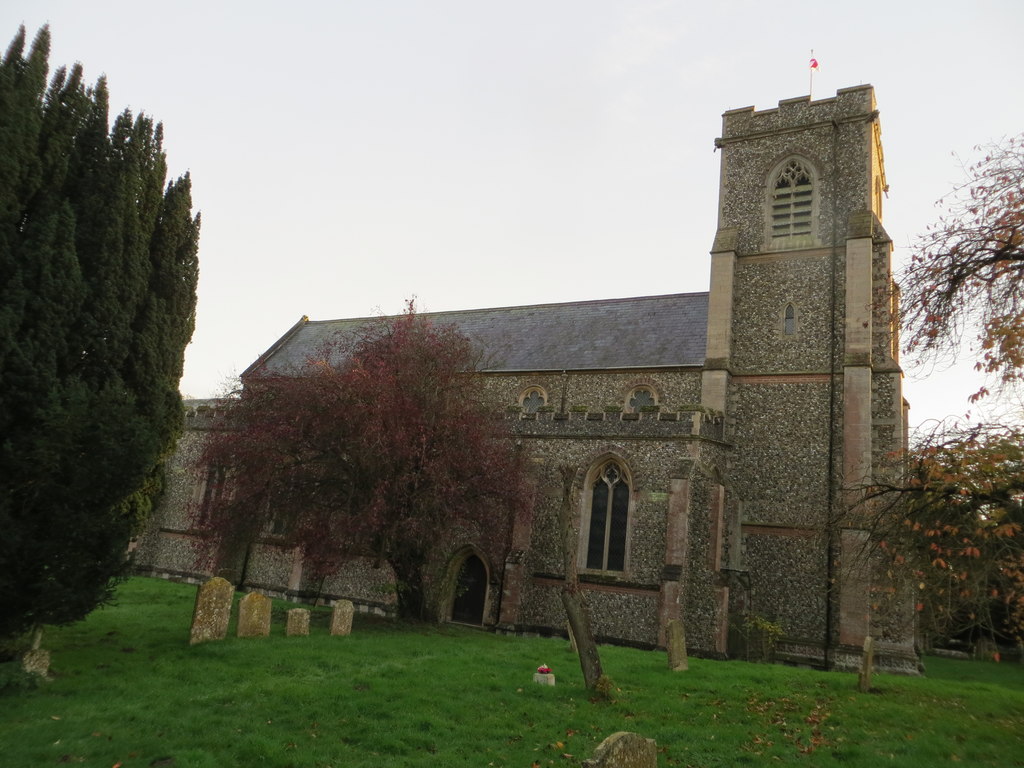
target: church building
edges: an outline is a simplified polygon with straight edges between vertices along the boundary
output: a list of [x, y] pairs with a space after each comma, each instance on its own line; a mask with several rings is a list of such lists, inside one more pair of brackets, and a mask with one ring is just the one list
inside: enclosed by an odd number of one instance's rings
[[[479, 345], [491, 363], [484, 380], [505, 407], [511, 432], [537, 464], [540, 485], [531, 522], [517, 526], [505, 551], [489, 551], [468, 532], [438, 533], [437, 617], [509, 632], [565, 634], [566, 619], [559, 596], [564, 577], [557, 522], [562, 496], [561, 466], [576, 469], [577, 569], [599, 641], [663, 648], [669, 621], [682, 621], [690, 653], [717, 658], [758, 656], [758, 631], [781, 632], [773, 649], [777, 660], [828, 668], [855, 665], [865, 636], [875, 637], [878, 664], [893, 671], [916, 672], [912, 605], [875, 573], [857, 505], [858, 491], [906, 447], [906, 414], [898, 356], [897, 291], [891, 273], [891, 243], [881, 223], [886, 180], [874, 88], [864, 84], [816, 101], [803, 97], [781, 101], [776, 109], [734, 109], [723, 114], [719, 203], [708, 292], [428, 314], [436, 325], [453, 325]], [[194, 576], [196, 537], [185, 509], [205, 491], [187, 467], [204, 430], [218, 427], [216, 402], [190, 403], [187, 432], [169, 469], [169, 493], [138, 542], [135, 562], [141, 572], [178, 578]], [[300, 559], [267, 536], [247, 569], [244, 587], [302, 598], [313, 593], [352, 600], [364, 610], [388, 612], [394, 604], [388, 574], [359, 562], [322, 584], [307, 584]], [[304, 317], [242, 374], [293, 372], [329, 338], [370, 319], [314, 321]]]

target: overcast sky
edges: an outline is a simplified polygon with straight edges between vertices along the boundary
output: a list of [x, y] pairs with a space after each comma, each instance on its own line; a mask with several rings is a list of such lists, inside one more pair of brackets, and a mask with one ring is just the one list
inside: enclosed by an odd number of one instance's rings
[[[1024, 3], [1019, 0], [810, 2], [549, 0], [378, 0], [315, 2], [4, 0], [0, 5], [0, 32], [8, 41], [23, 22], [31, 35], [45, 22], [52, 26], [51, 68], [81, 60], [89, 82], [106, 73], [113, 110], [145, 111], [163, 122], [171, 173], [192, 173], [194, 202], [203, 219], [197, 328], [187, 355], [182, 391], [195, 398], [214, 395], [305, 314], [315, 320], [397, 313], [412, 296], [422, 310], [436, 311], [708, 290], [710, 246], [715, 235], [719, 156], [713, 150], [724, 110], [751, 105], [763, 109], [808, 92], [810, 50], [820, 63], [812, 96], [824, 99], [844, 87], [871, 82], [879, 102], [890, 191], [883, 222], [903, 259], [914, 236], [938, 216], [933, 203], [963, 176], [956, 154], [970, 159], [974, 144], [1024, 132]], [[906, 385], [914, 423], [965, 411], [973, 383], [949, 370], [926, 377], [910, 369]]]

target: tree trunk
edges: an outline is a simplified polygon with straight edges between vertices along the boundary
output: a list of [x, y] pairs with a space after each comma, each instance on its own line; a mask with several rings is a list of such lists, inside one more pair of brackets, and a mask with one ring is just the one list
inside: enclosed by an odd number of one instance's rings
[[564, 563], [565, 582], [560, 596], [574, 637], [586, 688], [595, 691], [603, 673], [598, 648], [593, 635], [588, 608], [579, 584], [577, 565], [577, 539], [572, 521], [574, 469], [563, 465], [561, 469], [563, 492], [559, 515], [561, 541]]
[[396, 577], [397, 599], [397, 608], [399, 617], [410, 619], [425, 620], [426, 604], [421, 567], [400, 561], [391, 561], [390, 563]]
[[567, 583], [561, 593], [561, 600], [566, 612], [575, 641], [586, 688], [594, 691], [603, 673], [598, 648], [592, 632], [588, 609], [578, 588], [574, 589]]

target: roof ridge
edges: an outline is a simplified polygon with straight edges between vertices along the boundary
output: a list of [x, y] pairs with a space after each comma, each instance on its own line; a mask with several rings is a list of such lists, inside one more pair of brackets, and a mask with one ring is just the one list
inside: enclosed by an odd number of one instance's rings
[[[688, 296], [708, 296], [709, 291], [695, 291], [689, 292], [628, 297], [583, 300], [577, 301], [548, 302], [544, 303], [475, 308], [471, 309], [460, 309], [417, 312], [417, 316], [426, 317], [459, 314], [471, 314], [488, 312], [572, 306], [576, 307], [618, 303], [680, 298]], [[348, 323], [385, 319], [399, 317], [400, 314], [380, 314], [371, 316], [357, 317], [343, 317], [320, 320], [307, 320], [307, 324], [323, 324], [343, 322]]]

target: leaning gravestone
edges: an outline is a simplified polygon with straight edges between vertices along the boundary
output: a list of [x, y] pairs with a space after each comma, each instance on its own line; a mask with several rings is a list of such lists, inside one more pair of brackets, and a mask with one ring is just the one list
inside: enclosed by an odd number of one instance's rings
[[686, 651], [684, 627], [681, 621], [673, 619], [668, 622], [667, 628], [668, 664], [671, 671], [688, 671], [688, 659]]
[[190, 643], [192, 645], [214, 640], [221, 640], [226, 637], [234, 591], [233, 586], [226, 580], [220, 577], [215, 577], [198, 587], [191, 628]]
[[582, 762], [583, 768], [656, 768], [657, 764], [656, 740], [645, 738], [633, 732], [618, 732], [606, 738], [596, 749], [593, 758]]
[[867, 636], [864, 641], [863, 650], [862, 663], [858, 678], [858, 688], [860, 692], [865, 693], [869, 692], [871, 688], [871, 680], [874, 662], [874, 641], [871, 636]]
[[260, 637], [269, 635], [271, 620], [271, 600], [261, 593], [251, 592], [240, 600], [238, 611], [237, 637]]
[[286, 636], [304, 636], [309, 634], [310, 611], [306, 609], [296, 608], [287, 611], [287, 615]]
[[352, 602], [347, 600], [340, 600], [334, 604], [332, 612], [330, 628], [330, 635], [335, 636], [343, 636], [351, 634], [354, 610], [354, 606]]

